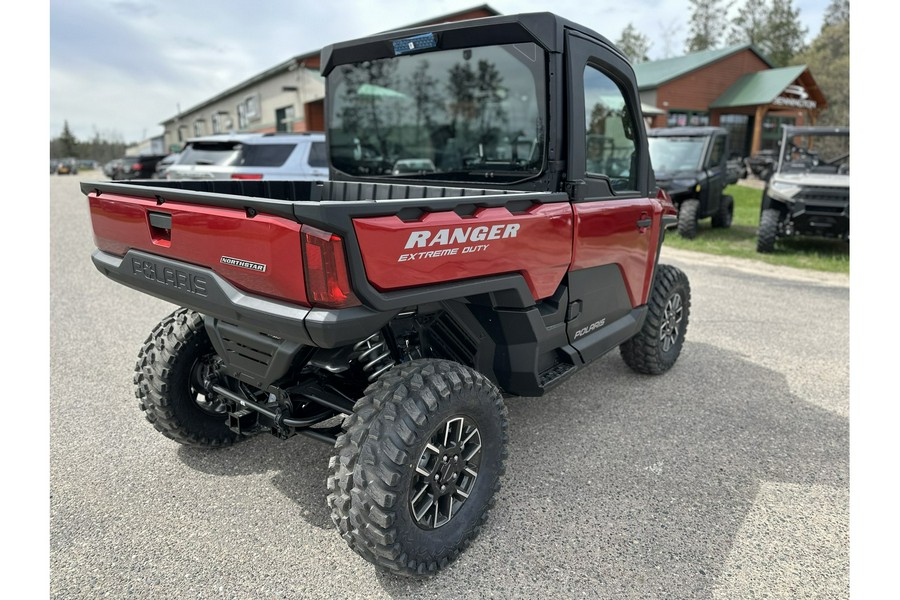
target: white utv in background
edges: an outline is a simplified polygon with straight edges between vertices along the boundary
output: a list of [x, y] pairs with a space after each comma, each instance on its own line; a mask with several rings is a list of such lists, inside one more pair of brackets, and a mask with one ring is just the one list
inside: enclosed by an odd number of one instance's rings
[[756, 251], [763, 253], [773, 252], [777, 238], [799, 235], [816, 236], [849, 240], [849, 206], [850, 188], [849, 165], [849, 127], [816, 127], [785, 126], [783, 132], [775, 171], [767, 183], [762, 199]]

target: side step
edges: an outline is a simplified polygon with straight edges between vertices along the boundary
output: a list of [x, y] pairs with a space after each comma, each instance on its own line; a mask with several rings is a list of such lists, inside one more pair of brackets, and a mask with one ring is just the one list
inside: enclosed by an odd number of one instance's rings
[[567, 363], [558, 363], [540, 374], [539, 379], [540, 386], [545, 390], [548, 390], [549, 388], [561, 383], [564, 378], [576, 370], [574, 365]]

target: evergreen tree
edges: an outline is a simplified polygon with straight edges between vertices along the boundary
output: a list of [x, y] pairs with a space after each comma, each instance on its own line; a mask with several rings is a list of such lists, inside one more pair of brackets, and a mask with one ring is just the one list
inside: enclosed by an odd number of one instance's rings
[[850, 19], [850, 13], [849, 0], [832, 0], [826, 10], [823, 21], [823, 28], [830, 25], [838, 25], [844, 23], [849, 23]]
[[78, 142], [69, 127], [67, 120], [66, 120], [61, 134], [58, 139], [59, 141], [58, 149], [63, 155], [63, 157], [78, 157]]
[[697, 52], [717, 48], [724, 35], [727, 28], [727, 13], [733, 2], [727, 2], [723, 0], [689, 0], [692, 8], [689, 23], [689, 32], [686, 44], [686, 52]]
[[850, 110], [849, 76], [850, 68], [850, 41], [849, 2], [834, 0], [826, 12], [822, 29], [808, 48], [793, 58], [792, 64], [803, 64], [809, 67], [812, 74], [826, 98], [829, 106], [820, 116], [818, 123], [824, 125], [849, 126]]
[[746, 0], [744, 4], [739, 8], [736, 16], [731, 22], [731, 29], [726, 42], [731, 45], [753, 44], [761, 48], [766, 37], [770, 10], [766, 0]]
[[799, 9], [794, 9], [792, 5], [793, 0], [746, 0], [738, 10], [736, 17], [731, 21], [732, 25], [728, 38], [728, 44], [755, 44], [776, 67], [786, 66], [794, 55], [804, 48], [804, 39], [807, 31], [801, 24], [799, 18]]
[[648, 52], [652, 44], [648, 37], [642, 34], [629, 22], [616, 42], [616, 46], [627, 56], [632, 63], [638, 63], [649, 61]]
[[768, 17], [767, 33], [763, 48], [767, 56], [775, 66], [780, 67], [787, 66], [793, 57], [805, 47], [804, 39], [808, 30], [802, 26], [799, 17], [800, 11], [792, 6], [794, 0], [772, 0], [771, 10]]

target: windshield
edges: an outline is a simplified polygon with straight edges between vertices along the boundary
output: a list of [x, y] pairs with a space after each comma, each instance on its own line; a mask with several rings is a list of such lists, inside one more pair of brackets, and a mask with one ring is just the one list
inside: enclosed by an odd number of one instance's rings
[[220, 166], [233, 164], [239, 157], [241, 145], [239, 142], [191, 142], [185, 147], [177, 164], [182, 165], [215, 165]]
[[700, 168], [703, 150], [706, 139], [702, 137], [650, 137], [648, 141], [652, 167], [656, 172], [665, 173], [693, 170]]
[[488, 178], [506, 182], [520, 180], [539, 174], [543, 164], [545, 75], [544, 52], [534, 44], [527, 43], [446, 51], [376, 60], [338, 67], [329, 76], [329, 93], [332, 99], [328, 133], [333, 166], [350, 175], [484, 182]]
[[790, 173], [849, 174], [849, 132], [805, 132], [798, 135], [785, 136], [782, 143], [779, 172]]

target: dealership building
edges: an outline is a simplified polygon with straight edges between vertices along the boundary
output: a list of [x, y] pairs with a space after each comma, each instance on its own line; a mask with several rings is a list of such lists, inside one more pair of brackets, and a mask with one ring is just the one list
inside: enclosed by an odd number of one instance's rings
[[[753, 45], [744, 45], [712, 50], [634, 65], [646, 122], [654, 127], [718, 125], [731, 131], [729, 153], [747, 156], [764, 149], [774, 148], [782, 125], [815, 124], [818, 114], [827, 107], [827, 101], [806, 66], [777, 68]], [[225, 132], [323, 131], [325, 127], [324, 108], [325, 84], [319, 73], [320, 53], [316, 51], [295, 56], [164, 121], [163, 143], [167, 151], [178, 151], [188, 138]], [[500, 15], [486, 4], [403, 27], [415, 27], [445, 22]]]

